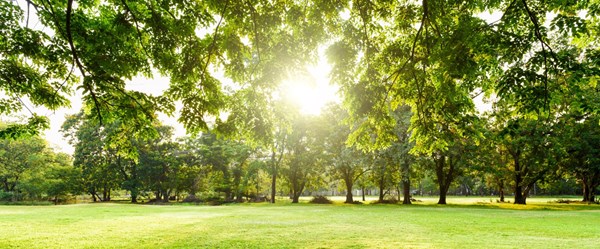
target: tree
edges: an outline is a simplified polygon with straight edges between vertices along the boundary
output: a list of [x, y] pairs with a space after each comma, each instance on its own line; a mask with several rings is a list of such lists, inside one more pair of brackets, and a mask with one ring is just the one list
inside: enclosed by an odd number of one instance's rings
[[399, 173], [398, 165], [393, 158], [394, 157], [393, 152], [388, 150], [386, 151], [379, 151], [373, 152], [369, 154], [371, 157], [367, 159], [365, 163], [370, 164], [370, 179], [373, 184], [379, 189], [379, 193], [378, 202], [384, 202], [385, 195], [389, 194], [390, 189], [392, 189], [397, 185], [400, 172]]
[[401, 178], [403, 193], [403, 204], [411, 204], [411, 194], [410, 190], [411, 182], [411, 167], [414, 163], [416, 158], [410, 152], [414, 145], [410, 140], [410, 132], [409, 134], [411, 110], [408, 106], [402, 106], [396, 109], [392, 114], [396, 123], [394, 129], [394, 133], [397, 139], [392, 144], [390, 148], [394, 161], [401, 167], [399, 167]]
[[323, 111], [322, 122], [328, 128], [327, 135], [324, 139], [326, 157], [329, 158], [330, 171], [334, 178], [341, 179], [344, 183], [346, 190], [346, 198], [345, 203], [354, 203], [352, 191], [355, 181], [361, 176], [369, 170], [367, 159], [368, 155], [356, 148], [347, 146], [346, 142], [351, 131], [351, 127], [343, 123], [347, 117], [347, 113], [339, 105], [331, 104]]
[[500, 132], [501, 144], [507, 151], [511, 161], [511, 171], [513, 175], [515, 197], [514, 204], [526, 204], [526, 200], [535, 183], [543, 179], [553, 172], [557, 165], [555, 156], [558, 152], [556, 150], [557, 143], [555, 137], [552, 133], [552, 127], [549, 125], [542, 125], [538, 120], [518, 119], [512, 119], [507, 122]]
[[129, 163], [129, 167], [122, 167], [122, 173], [126, 179], [123, 184], [125, 189], [129, 190], [131, 194], [132, 202], [136, 202], [136, 198], [140, 189], [149, 190], [155, 193], [156, 201], [168, 202], [173, 191], [177, 188], [178, 172], [181, 166], [181, 162], [175, 159], [175, 154], [178, 150], [178, 143], [172, 142], [173, 128], [168, 126], [157, 125], [156, 129], [159, 133], [158, 137], [150, 139], [141, 139], [134, 142], [139, 151], [139, 155], [138, 160], [133, 160], [124, 163]]
[[595, 202], [596, 190], [600, 183], [600, 134], [599, 119], [596, 117], [590, 117], [590, 118], [569, 124], [568, 127], [563, 127], [564, 132], [562, 141], [566, 154], [560, 164], [567, 169], [566, 171], [572, 173], [580, 182], [582, 186], [583, 202]]
[[71, 194], [79, 194], [81, 191], [81, 171], [73, 166], [72, 159], [69, 155], [62, 153], [56, 153], [45, 170], [44, 181], [47, 195], [53, 198], [55, 205], [62, 199], [66, 198]]
[[[82, 174], [84, 191], [90, 194], [94, 201], [110, 201], [111, 197], [111, 191], [118, 188], [122, 180], [123, 175], [121, 171], [125, 165], [127, 160], [124, 155], [131, 155], [132, 151], [119, 153], [119, 150], [114, 147], [119, 145], [118, 141], [122, 142], [120, 144], [131, 142], [128, 136], [119, 134], [118, 130], [120, 123], [116, 122], [102, 125], [92, 120], [82, 112], [77, 114], [68, 116], [61, 128], [63, 134], [75, 148], [73, 165], [77, 168], [81, 170]], [[134, 149], [130, 144], [124, 147]], [[112, 137], [115, 141], [111, 142]]]
[[47, 160], [46, 142], [42, 139], [36, 136], [32, 137], [13, 140], [14, 139], [0, 139], [0, 182], [3, 192], [9, 192], [13, 193], [13, 200], [17, 200], [21, 191], [19, 188], [22, 180], [30, 174], [33, 174], [42, 169]]
[[294, 121], [287, 145], [285, 163], [287, 166], [284, 170], [284, 174], [290, 186], [292, 199], [292, 203], [298, 203], [300, 196], [306, 188], [312, 184], [320, 175], [323, 162], [323, 145], [321, 140], [323, 133], [323, 128], [317, 117], [311, 116], [299, 116]]

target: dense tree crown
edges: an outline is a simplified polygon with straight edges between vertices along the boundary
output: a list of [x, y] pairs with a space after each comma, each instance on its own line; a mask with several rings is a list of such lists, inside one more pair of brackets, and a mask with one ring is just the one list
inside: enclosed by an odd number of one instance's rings
[[[0, 115], [29, 110], [30, 120], [5, 126], [0, 131], [2, 138], [19, 138], [27, 140], [4, 140], [10, 150], [35, 150], [10, 144], [36, 138], [36, 133], [48, 126], [48, 119], [31, 111], [29, 106], [56, 109], [69, 106], [69, 96], [80, 91], [85, 106], [81, 113], [69, 118], [62, 128], [76, 148], [73, 162], [81, 177], [82, 190], [101, 200], [110, 199], [111, 189], [129, 190], [132, 201], [145, 192], [163, 200], [181, 193], [209, 192], [229, 200], [241, 200], [244, 195], [258, 198], [270, 190], [271, 201], [285, 189], [296, 202], [300, 194], [342, 185], [348, 202], [353, 202], [353, 189], [373, 184], [382, 192], [404, 189], [405, 203], [410, 202], [411, 175], [436, 182], [440, 205], [446, 203], [445, 195], [460, 182], [469, 193], [468, 182], [485, 182], [500, 193], [510, 186], [516, 202], [523, 204], [536, 186], [571, 178], [578, 179], [586, 201], [594, 201], [599, 178], [597, 144], [600, 104], [600, 51], [598, 42], [600, 1], [487, 0], [483, 1], [318, 0], [308, 1], [253, 0], [171, 1], [166, 0], [74, 1], [0, 1]], [[330, 81], [338, 86], [342, 105], [332, 104], [318, 117], [303, 116], [279, 94], [281, 81], [306, 74], [305, 65], [316, 62], [323, 47], [331, 66]], [[153, 77], [161, 75], [170, 78], [170, 86], [160, 97], [126, 89], [126, 83], [136, 76]], [[2, 165], [4, 192], [16, 192], [19, 176], [35, 163], [23, 158], [17, 166]], [[176, 115], [192, 137], [180, 142], [171, 140], [171, 130], [156, 121], [159, 112]], [[493, 106], [484, 113], [473, 100], [481, 96]], [[182, 108], [175, 113], [175, 104], [182, 103]]]

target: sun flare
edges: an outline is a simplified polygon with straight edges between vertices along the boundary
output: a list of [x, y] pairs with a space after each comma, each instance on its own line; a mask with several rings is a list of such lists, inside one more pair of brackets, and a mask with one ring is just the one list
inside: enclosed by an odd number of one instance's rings
[[282, 88], [283, 90], [283, 97], [290, 101], [299, 107], [301, 113], [316, 115], [320, 114], [322, 108], [329, 102], [335, 102], [339, 100], [337, 93], [337, 87], [330, 84], [328, 75], [331, 68], [325, 61], [324, 59], [321, 59], [317, 65], [307, 66], [305, 74], [300, 76], [293, 77], [293, 78], [283, 82]]

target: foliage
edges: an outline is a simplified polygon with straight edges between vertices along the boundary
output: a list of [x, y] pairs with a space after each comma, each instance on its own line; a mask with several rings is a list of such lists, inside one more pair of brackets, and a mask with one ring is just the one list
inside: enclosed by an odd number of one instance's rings
[[[69, 117], [62, 129], [75, 147], [74, 168], [48, 172], [36, 170], [48, 161], [32, 148], [31, 158], [10, 158], [19, 154], [0, 154], [0, 175], [5, 193], [19, 189], [40, 194], [45, 187], [36, 180], [49, 176], [82, 177], [70, 187], [58, 182], [50, 189], [57, 195], [75, 191], [72, 187], [80, 185], [95, 198], [110, 200], [112, 190], [127, 189], [135, 201], [137, 194], [148, 191], [161, 198], [201, 192], [222, 194], [224, 199], [240, 201], [253, 190], [257, 198], [267, 189], [261, 176], [271, 175], [271, 202], [282, 185], [288, 187], [295, 199], [309, 186], [320, 186], [327, 177], [343, 183], [350, 204], [355, 182], [371, 170], [371, 181], [388, 190], [402, 180], [405, 197], [410, 194], [410, 175], [436, 178], [441, 205], [458, 178], [462, 185], [494, 186], [501, 192], [512, 184], [516, 203], [525, 204], [531, 188], [571, 175], [581, 182], [587, 199], [592, 201], [599, 182], [596, 147], [600, 96], [599, 3], [592, 1], [499, 0], [495, 1], [366, 1], [362, 0], [264, 1], [258, 0], [156, 1], [49, 1], [27, 0], [0, 2], [0, 114], [13, 114], [27, 109], [32, 116], [25, 122], [0, 126], [0, 137], [30, 141], [49, 125], [47, 118], [30, 111], [27, 104], [52, 110], [70, 105], [67, 96], [80, 91], [85, 104], [81, 113]], [[340, 87], [342, 106], [330, 105], [319, 118], [305, 118], [283, 97], [280, 82], [306, 74], [305, 66], [315, 61], [320, 47], [324, 47], [331, 66], [331, 81]], [[179, 120], [193, 137], [182, 142], [171, 142], [169, 132], [155, 121], [160, 112], [174, 114], [175, 103], [182, 103]], [[151, 78], [158, 75], [169, 77], [170, 86], [160, 97], [126, 89], [127, 82], [138, 76]], [[481, 95], [494, 106], [486, 115], [480, 113], [474, 100]], [[2, 140], [6, 149], [11, 146], [9, 140]]]

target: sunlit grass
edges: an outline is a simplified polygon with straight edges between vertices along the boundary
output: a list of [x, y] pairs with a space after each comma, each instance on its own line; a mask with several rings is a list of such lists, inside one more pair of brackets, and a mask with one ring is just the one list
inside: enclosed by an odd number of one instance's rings
[[276, 205], [265, 203], [215, 206], [177, 205], [161, 206], [121, 204], [86, 204], [55, 206], [0, 206], [0, 248], [12, 247], [33, 248], [207, 248], [441, 248], [597, 248], [600, 242], [600, 205], [562, 204], [547, 203], [550, 199], [530, 199], [527, 206], [508, 204], [477, 204], [479, 197], [451, 198], [447, 206], [429, 204], [437, 198], [416, 198], [424, 201], [413, 206], [393, 205], [346, 205], [339, 202], [333, 205], [292, 204], [285, 202]]

